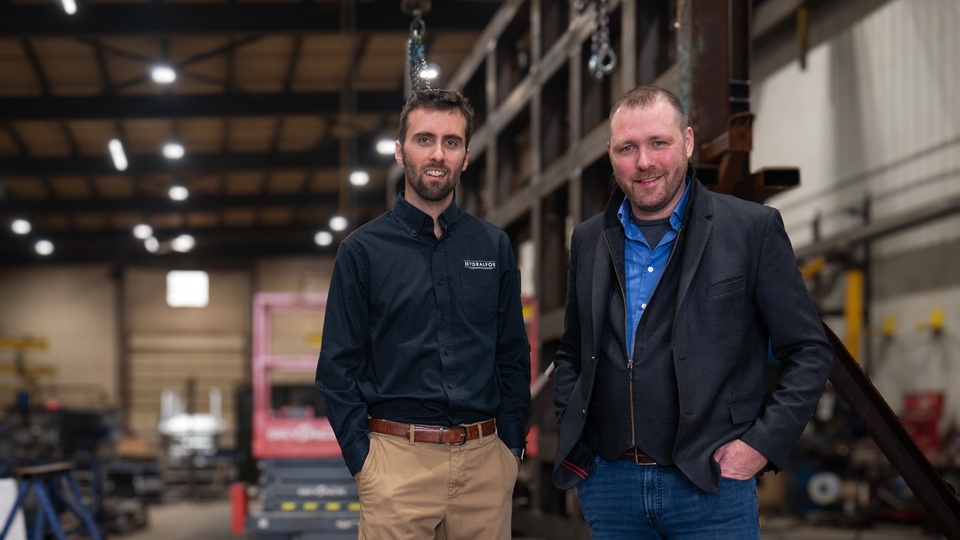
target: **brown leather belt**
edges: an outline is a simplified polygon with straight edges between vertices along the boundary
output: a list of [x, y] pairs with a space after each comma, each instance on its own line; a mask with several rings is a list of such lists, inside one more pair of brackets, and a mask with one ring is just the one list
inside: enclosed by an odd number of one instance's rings
[[632, 448], [624, 452], [620, 458], [621, 461], [625, 461], [632, 462], [638, 465], [642, 465], [646, 466], [651, 465], [657, 465], [657, 462], [651, 457], [638, 449]]
[[496, 430], [496, 420], [492, 419], [476, 424], [451, 426], [453, 427], [429, 426], [403, 423], [380, 419], [371, 418], [367, 421], [371, 431], [378, 433], [411, 439], [412, 442], [422, 442], [442, 444], [461, 445], [467, 441], [494, 434]]

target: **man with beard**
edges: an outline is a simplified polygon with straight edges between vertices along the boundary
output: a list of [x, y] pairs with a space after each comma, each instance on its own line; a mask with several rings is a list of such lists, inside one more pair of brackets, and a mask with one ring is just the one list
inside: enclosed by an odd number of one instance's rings
[[453, 199], [461, 172], [467, 168], [473, 113], [468, 101], [456, 91], [427, 90], [414, 93], [403, 107], [394, 158], [404, 167], [406, 190], [398, 195], [393, 209], [350, 234], [339, 246], [328, 297], [316, 381], [347, 466], [357, 481], [361, 506], [360, 539], [429, 539], [435, 536], [450, 540], [509, 539], [513, 490], [525, 444], [526, 426], [530, 413], [530, 357], [519, 292], [519, 271], [506, 233], [460, 210]]
[[[697, 179], [690, 162], [695, 140], [678, 97], [656, 86], [642, 86], [628, 92], [611, 108], [608, 152], [617, 185], [604, 212], [580, 224], [572, 234], [564, 330], [555, 359], [555, 397], [559, 438], [553, 480], [560, 489], [576, 488], [593, 539], [759, 539], [759, 518], [755, 475], [767, 469], [779, 469], [814, 410], [832, 366], [833, 354], [815, 307], [805, 287], [779, 213], [773, 208], [708, 191]], [[767, 394], [766, 369], [769, 349], [781, 364], [778, 388]]]

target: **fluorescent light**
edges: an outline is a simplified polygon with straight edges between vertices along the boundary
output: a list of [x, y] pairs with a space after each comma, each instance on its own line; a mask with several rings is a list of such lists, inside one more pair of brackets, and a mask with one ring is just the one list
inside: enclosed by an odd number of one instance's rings
[[157, 84], [169, 84], [175, 81], [177, 77], [176, 73], [170, 66], [164, 65], [156, 65], [151, 72], [151, 77]]
[[168, 192], [169, 197], [173, 200], [177, 201], [181, 201], [186, 200], [189, 196], [189, 192], [187, 188], [179, 185], [175, 185], [170, 188]]
[[128, 162], [124, 152], [122, 143], [117, 139], [111, 139], [108, 144], [108, 148], [115, 167], [118, 171], [122, 171], [126, 170], [128, 166]]
[[369, 183], [369, 174], [364, 171], [355, 171], [350, 174], [349, 179], [350, 183], [355, 186], [361, 186], [365, 185]]
[[159, 241], [155, 237], [151, 236], [144, 240], [144, 245], [146, 250], [151, 253], [156, 253], [159, 249]]
[[21, 235], [26, 235], [31, 231], [32, 227], [28, 220], [20, 219], [15, 219], [11, 224], [11, 228], [14, 233]]
[[379, 154], [384, 155], [393, 155], [395, 152], [395, 140], [386, 138], [383, 138], [376, 143], [376, 150]]
[[134, 227], [133, 232], [134, 236], [139, 239], [144, 240], [150, 238], [153, 234], [152, 227], [146, 224], [139, 224]]
[[315, 234], [314, 242], [320, 246], [327, 246], [331, 245], [333, 241], [333, 236], [331, 232], [325, 231], [321, 231]]
[[342, 231], [346, 229], [348, 225], [348, 222], [346, 218], [341, 216], [335, 216], [331, 218], [329, 224], [330, 228], [335, 231]]
[[163, 155], [168, 159], [172, 160], [176, 160], [181, 158], [185, 155], [185, 150], [183, 146], [176, 142], [168, 142], [163, 146], [162, 151]]
[[65, 12], [69, 15], [74, 15], [77, 11], [77, 6], [75, 0], [61, 0], [61, 2]]
[[50, 241], [46, 240], [39, 240], [35, 245], [35, 251], [42, 256], [46, 256], [51, 254], [54, 250], [54, 245]]
[[438, 78], [440, 74], [439, 66], [433, 63], [429, 63], [420, 73], [420, 77], [424, 79], [431, 80]]
[[190, 251], [194, 247], [195, 243], [194, 238], [190, 235], [186, 234], [182, 234], [174, 239], [171, 244], [172, 249], [182, 253]]

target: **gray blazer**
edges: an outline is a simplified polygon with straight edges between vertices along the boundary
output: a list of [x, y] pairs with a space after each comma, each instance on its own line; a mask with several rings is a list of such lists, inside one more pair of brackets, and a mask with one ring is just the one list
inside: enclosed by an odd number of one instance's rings
[[[672, 341], [681, 417], [672, 456], [675, 464], [698, 488], [711, 493], [719, 490], [720, 470], [712, 455], [719, 446], [739, 438], [769, 458], [771, 468], [779, 469], [811, 416], [832, 368], [833, 354], [816, 308], [804, 284], [778, 210], [707, 190], [688, 172], [692, 190], [678, 293]], [[616, 277], [608, 244], [611, 236], [622, 239], [622, 227], [615, 215], [624, 195], [616, 189], [606, 211], [580, 224], [572, 235], [564, 330], [555, 359], [555, 399], [559, 436], [553, 480], [558, 489], [571, 489], [594, 470], [593, 454], [581, 437], [594, 389], [594, 381], [600, 353], [599, 342], [609, 293], [620, 289], [609, 285]], [[768, 394], [766, 379], [768, 343], [781, 366], [779, 387]]]

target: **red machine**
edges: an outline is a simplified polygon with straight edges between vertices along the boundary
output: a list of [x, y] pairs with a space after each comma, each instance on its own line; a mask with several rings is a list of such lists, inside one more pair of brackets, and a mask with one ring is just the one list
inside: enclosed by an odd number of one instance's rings
[[252, 454], [256, 459], [281, 458], [319, 458], [340, 456], [340, 450], [329, 422], [325, 417], [315, 417], [312, 408], [298, 409], [295, 414], [286, 409], [274, 410], [271, 406], [271, 393], [273, 376], [280, 372], [292, 372], [315, 373], [317, 364], [317, 354], [303, 356], [277, 354], [271, 349], [274, 333], [273, 322], [281, 315], [318, 314], [322, 317], [326, 302], [326, 295], [321, 293], [259, 293], [254, 296], [252, 383], [253, 387]]

